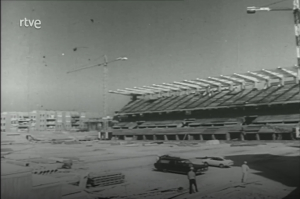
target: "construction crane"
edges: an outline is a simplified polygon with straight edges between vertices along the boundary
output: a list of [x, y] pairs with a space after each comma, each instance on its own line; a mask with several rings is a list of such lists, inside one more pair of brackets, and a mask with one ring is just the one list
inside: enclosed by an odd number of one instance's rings
[[[294, 21], [295, 36], [296, 40], [296, 46], [297, 66], [297, 73], [298, 79], [299, 81], [300, 73], [300, 13], [299, 0], [294, 0], [293, 3], [293, 8], [280, 8], [260, 7], [247, 7], [247, 13], [250, 14], [254, 14], [259, 11], [293, 11]], [[298, 140], [300, 138], [300, 134], [299, 127], [296, 127], [294, 128], [291, 127], [287, 129], [291, 131], [291, 132], [294, 131], [295, 135], [295, 136]], [[280, 131], [282, 130], [282, 128], [275, 126], [268, 125], [268, 127], [275, 130]], [[274, 3], [273, 4], [281, 2], [286, 0], [282, 0]]]
[[[296, 45], [297, 63], [298, 74], [299, 76], [300, 60], [300, 20], [300, 15], [299, 4], [299, 0], [294, 0], [293, 3], [293, 8], [279, 8], [261, 7], [247, 7], [247, 13], [249, 14], [253, 14], [259, 11], [293, 11], [294, 20], [294, 24], [296, 41]], [[285, 1], [287, 0], [282, 0], [274, 3], [273, 4]]]
[[[126, 57], [120, 57], [115, 59], [111, 61], [107, 61], [107, 57], [108, 56], [104, 55], [104, 63], [102, 63], [90, 66], [80, 68], [69, 71], [66, 73], [71, 73], [94, 67], [103, 66], [103, 119], [102, 117], [103, 121], [102, 130], [105, 134], [105, 139], [109, 138], [108, 137], [108, 121], [109, 117], [107, 115], [107, 78], [108, 68], [108, 64], [117, 61], [125, 61], [129, 59]], [[99, 131], [98, 138], [102, 140], [102, 136], [100, 132]]]

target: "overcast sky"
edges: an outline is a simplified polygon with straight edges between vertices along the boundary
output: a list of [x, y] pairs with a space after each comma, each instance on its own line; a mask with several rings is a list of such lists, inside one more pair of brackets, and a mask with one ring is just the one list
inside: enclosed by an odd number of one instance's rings
[[[98, 1], [1, 1], [1, 52], [1, 111], [27, 111], [38, 109], [68, 110], [102, 112], [103, 86], [102, 88], [103, 77], [102, 68], [98, 67], [69, 74], [65, 73], [70, 70], [103, 62], [102, 56], [106, 54], [109, 60], [122, 56], [127, 56], [129, 61], [115, 62], [109, 65], [109, 72], [108, 89], [111, 90], [190, 79], [244, 72], [249, 70], [270, 69], [280, 66], [284, 67], [296, 65], [295, 41], [292, 12], [261, 12], [254, 15], [246, 15], [246, 6], [264, 6], [278, 1], [274, 0], [194, 0], [172, 1]], [[129, 97], [119, 95], [109, 94], [109, 113], [119, 110], [129, 101]], [[33, 27], [20, 27], [20, 19], [40, 19], [42, 23], [40, 30]], [[271, 7], [292, 8], [293, 0], [286, 0]]]

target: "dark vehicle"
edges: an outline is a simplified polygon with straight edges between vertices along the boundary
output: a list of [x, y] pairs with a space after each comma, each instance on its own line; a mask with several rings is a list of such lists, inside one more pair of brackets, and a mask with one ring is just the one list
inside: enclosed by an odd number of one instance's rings
[[155, 168], [160, 171], [166, 171], [173, 172], [184, 173], [185, 174], [189, 172], [191, 167], [193, 167], [196, 174], [202, 174], [202, 172], [204, 172], [208, 170], [208, 166], [203, 164], [194, 164], [190, 161], [188, 159], [184, 159], [177, 157], [165, 156], [161, 156], [154, 165]]

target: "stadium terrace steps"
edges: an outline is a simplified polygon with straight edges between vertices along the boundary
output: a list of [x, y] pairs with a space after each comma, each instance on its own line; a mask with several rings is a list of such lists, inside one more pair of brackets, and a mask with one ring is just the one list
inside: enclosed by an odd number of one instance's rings
[[146, 111], [154, 111], [158, 108], [163, 106], [173, 100], [177, 98], [178, 97], [180, 96], [169, 96], [171, 97], [163, 98], [163, 101], [161, 103], [157, 103], [145, 110]]
[[173, 96], [168, 98], [167, 97], [166, 101], [160, 104], [155, 105], [155, 106], [148, 109], [148, 111], [164, 110], [165, 109], [171, 104], [172, 104], [176, 101], [182, 97], [183, 96]]
[[199, 126], [220, 126], [237, 125], [242, 125], [243, 121], [243, 119], [241, 118], [214, 118], [210, 119], [198, 119], [188, 124], [188, 126], [192, 127]]
[[116, 124], [115, 123], [114, 128], [117, 128], [120, 129], [118, 128], [123, 129], [131, 129], [137, 126], [137, 123], [133, 122], [121, 122]]
[[222, 99], [225, 95], [229, 93], [228, 91], [222, 91], [224, 92], [220, 92], [213, 96], [211, 100], [209, 100], [203, 103], [202, 106], [205, 107], [213, 106], [212, 104], [218, 100]]
[[194, 100], [190, 103], [184, 104], [181, 108], [187, 109], [191, 107], [191, 106], [195, 106], [196, 104], [200, 105], [198, 104], [202, 104], [211, 100], [212, 98], [213, 100], [215, 96], [221, 93], [216, 93], [218, 94], [212, 94], [214, 95], [210, 96], [207, 95], [201, 98], [201, 96], [199, 99], [199, 96], [197, 101], [194, 101]]
[[195, 101], [190, 104], [188, 104], [187, 103], [186, 108], [188, 108], [188, 109], [197, 107], [203, 103], [210, 99], [210, 96], [206, 95], [204, 96], [201, 97], [201, 95], [198, 100]]
[[145, 101], [141, 99], [139, 100], [133, 100], [131, 101], [120, 110], [120, 112], [126, 111], [127, 110], [131, 108], [137, 104], [142, 102]]
[[258, 124], [275, 123], [279, 123], [292, 122], [296, 122], [294, 123], [300, 122], [300, 114], [293, 114], [289, 115], [274, 115], [260, 116], [255, 119], [252, 123], [254, 124]]
[[252, 91], [254, 90], [248, 90], [250, 91], [245, 91], [245, 92], [240, 95], [242, 96], [237, 96], [235, 100], [232, 102], [235, 104], [244, 104], [245, 102], [246, 101], [250, 98], [254, 96], [256, 94]]
[[[142, 109], [150, 103], [152, 103], [154, 100], [147, 100], [143, 100], [143, 102], [138, 104], [138, 105], [131, 108], [130, 107], [130, 112], [134, 112], [132, 113], [138, 112], [142, 112], [140, 110]], [[157, 100], [159, 99], [154, 99]]]
[[213, 101], [209, 106], [210, 107], [216, 107], [220, 106], [225, 102], [227, 101], [225, 100], [231, 99], [235, 96], [240, 94], [240, 92], [236, 93], [238, 92], [230, 91], [232, 92], [225, 92], [223, 96], [214, 100]]
[[175, 127], [182, 126], [182, 121], [152, 121], [150, 122], [146, 122], [138, 126], [138, 128], [144, 128], [153, 127], [151, 128], [160, 127]]
[[[146, 111], [150, 108], [157, 105], [158, 104], [160, 104], [166, 101], [166, 98], [163, 97], [155, 100], [149, 100], [147, 105], [143, 106], [144, 107], [139, 110], [141, 111]], [[170, 98], [169, 96], [168, 98]]]
[[172, 121], [174, 120], [162, 121], [148, 121], [143, 123], [139, 125], [137, 123], [131, 122], [128, 123], [124, 122], [119, 123], [114, 126], [113, 125], [113, 129], [127, 129], [123, 127], [125, 127], [131, 125], [136, 127], [136, 129], [144, 129], [151, 128], [151, 129], [158, 128], [162, 128], [171, 127], [172, 129], [182, 127], [183, 127], [184, 122], [186, 125], [184, 126], [189, 127], [200, 127], [198, 126], [207, 127], [212, 127], [229, 126], [233, 126], [237, 125], [241, 126], [245, 119], [241, 118], [210, 118], [208, 119], [202, 119], [188, 120], [184, 121], [182, 120], [178, 120]]
[[299, 104], [300, 100], [300, 94], [299, 93], [295, 93], [290, 99], [287, 100], [291, 101], [295, 101], [293, 100], [298, 101]]
[[193, 95], [189, 96], [185, 95], [182, 95], [179, 99], [178, 97], [178, 101], [177, 99], [174, 103], [171, 104], [167, 107], [164, 108], [167, 110], [173, 110], [180, 104], [186, 101], [187, 99], [185, 98], [190, 98], [195, 96]]
[[260, 91], [258, 95], [257, 95], [253, 98], [247, 101], [247, 103], [258, 103], [266, 98], [267, 98], [273, 94], [274, 93], [283, 88], [281, 87], [276, 87], [272, 86], [274, 87], [270, 87], [266, 89]]
[[245, 91], [242, 91], [238, 92], [234, 92], [228, 93], [226, 97], [224, 97], [222, 101], [218, 106], [225, 106], [232, 105], [232, 103], [234, 100], [235, 99], [240, 97]]
[[285, 98], [280, 98], [280, 97], [293, 95], [293, 94], [298, 92], [299, 94], [299, 89], [297, 89], [298, 85], [289, 85], [285, 86], [280, 89], [276, 92], [274, 93], [265, 100], [262, 101], [265, 102], [271, 102], [275, 100], [276, 99], [283, 99]]
[[133, 102], [128, 104], [129, 105], [126, 105], [122, 110], [121, 108], [120, 112], [129, 112], [134, 108], [140, 105], [140, 104], [144, 103], [145, 100], [141, 99], [137, 100], [133, 100]]
[[113, 135], [165, 135], [184, 134], [182, 135], [189, 134], [209, 134], [213, 133], [218, 134], [224, 134], [228, 132], [233, 131], [235, 132], [239, 130], [240, 131], [242, 130], [242, 126], [236, 127], [238, 126], [235, 126], [231, 127], [221, 127], [223, 128], [217, 127], [207, 127], [191, 128], [193, 127], [185, 128], [165, 128], [141, 129], [127, 130], [129, 129], [115, 130], [114, 131]]
[[185, 108], [187, 103], [189, 103], [189, 102], [194, 100], [195, 96], [196, 95], [190, 95], [192, 96], [188, 96], [178, 104], [176, 105], [178, 106], [171, 108], [174, 109], [181, 109]]
[[293, 86], [289, 85], [285, 85], [287, 86], [280, 87], [270, 94], [268, 95], [259, 102], [261, 103], [266, 102], [270, 102], [271, 100], [272, 99], [273, 99], [280, 95], [284, 95], [287, 92], [291, 90], [294, 90], [292, 89], [296, 86], [291, 85]]

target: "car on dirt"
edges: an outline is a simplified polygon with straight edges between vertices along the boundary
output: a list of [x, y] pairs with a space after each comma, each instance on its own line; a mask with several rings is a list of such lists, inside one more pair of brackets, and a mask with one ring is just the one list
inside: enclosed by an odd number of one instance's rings
[[195, 159], [201, 159], [204, 164], [208, 166], [216, 166], [221, 168], [228, 167], [232, 166], [234, 163], [232, 160], [226, 159], [222, 157], [199, 157]]
[[196, 174], [201, 174], [206, 171], [208, 170], [208, 166], [204, 164], [195, 164], [190, 161], [191, 160], [181, 158], [179, 157], [165, 156], [161, 156], [154, 165], [155, 168], [159, 171], [169, 172], [182, 173], [186, 174], [189, 172], [191, 167], [193, 167]]

